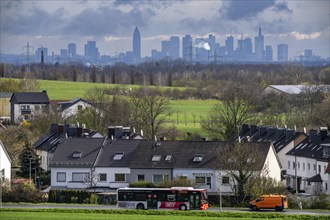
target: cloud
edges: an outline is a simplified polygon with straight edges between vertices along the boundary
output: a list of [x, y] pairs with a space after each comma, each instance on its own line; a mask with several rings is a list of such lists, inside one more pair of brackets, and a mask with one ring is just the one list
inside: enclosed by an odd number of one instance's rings
[[289, 9], [287, 2], [278, 2], [280, 3], [275, 4], [274, 9], [274, 11], [281, 12], [293, 13], [292, 12], [292, 11], [293, 10]]
[[297, 32], [292, 32], [289, 34], [295, 38], [295, 39], [300, 40], [308, 40], [312, 39], [312, 40], [316, 39], [321, 36], [321, 32], [315, 32], [310, 34], [306, 34]]
[[259, 13], [275, 4], [275, 0], [233, 0], [226, 2], [226, 3], [223, 8], [220, 9], [220, 13], [230, 20], [237, 20], [244, 19], [256, 16]]

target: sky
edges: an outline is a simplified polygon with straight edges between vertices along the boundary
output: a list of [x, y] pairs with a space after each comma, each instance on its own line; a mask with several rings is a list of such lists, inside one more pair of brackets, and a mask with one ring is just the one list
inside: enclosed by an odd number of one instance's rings
[[0, 52], [11, 54], [23, 54], [23, 48], [28, 43], [35, 49], [42, 47], [47, 47], [50, 54], [53, 50], [57, 55], [60, 49], [66, 48], [69, 43], [73, 42], [77, 44], [77, 54], [84, 54], [84, 45], [89, 40], [95, 40], [101, 55], [113, 55], [132, 50], [132, 38], [135, 26], [139, 27], [141, 38], [142, 56], [151, 56], [151, 49], [161, 50], [161, 40], [168, 40], [173, 35], [182, 37], [188, 33], [193, 37], [206, 37], [210, 34], [215, 35], [217, 42], [224, 46], [226, 38], [231, 35], [235, 38], [235, 48], [240, 37], [250, 37], [253, 43], [260, 26], [265, 39], [265, 45], [273, 46], [274, 58], [276, 58], [277, 44], [284, 43], [289, 44], [289, 57], [293, 58], [301, 53], [306, 49], [312, 49], [314, 54], [330, 58], [330, 0], [193, 0], [177, 0], [173, 1], [165, 0], [76, 0], [0, 0]]

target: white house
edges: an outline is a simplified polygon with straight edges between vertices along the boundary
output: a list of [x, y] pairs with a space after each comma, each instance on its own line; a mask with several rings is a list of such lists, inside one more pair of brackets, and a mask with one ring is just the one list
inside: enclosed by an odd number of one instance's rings
[[328, 130], [324, 129], [319, 131], [315, 130], [311, 130], [309, 133], [309, 138], [304, 141], [287, 153], [287, 162], [286, 166], [287, 170], [287, 185], [294, 190], [300, 192], [305, 192], [312, 195], [318, 195], [322, 193], [330, 194], [330, 176], [329, 172], [330, 146], [330, 136]]
[[1, 173], [0, 174], [2, 179], [0, 180], [3, 181], [8, 180], [10, 183], [11, 179], [11, 162], [12, 162], [1, 140], [0, 141], [0, 169]]
[[66, 119], [72, 116], [76, 115], [81, 111], [85, 110], [87, 108], [92, 107], [94, 108], [89, 102], [81, 98], [75, 98], [75, 99], [68, 101], [59, 102], [57, 103], [58, 105], [57, 110], [61, 115], [62, 119]]

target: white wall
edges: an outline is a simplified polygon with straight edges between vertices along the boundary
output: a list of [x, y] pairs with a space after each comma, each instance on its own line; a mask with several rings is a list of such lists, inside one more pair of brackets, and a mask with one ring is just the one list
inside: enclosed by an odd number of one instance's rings
[[9, 181], [11, 181], [11, 161], [8, 154], [5, 151], [4, 145], [3, 144], [0, 139], [0, 172], [3, 168], [4, 170], [4, 178]]
[[61, 113], [62, 118], [65, 119], [69, 117], [77, 114], [78, 112], [78, 106], [82, 106], [82, 110], [86, 109], [87, 107], [91, 107], [91, 105], [83, 101], [78, 101], [78, 102], [66, 109]]
[[[130, 172], [130, 168], [119, 168], [101, 167], [97, 167], [96, 166], [95, 171], [98, 174], [103, 173], [107, 174], [107, 181], [103, 182], [98, 182], [98, 186], [105, 187], [115, 188], [126, 187], [128, 186], [130, 177], [129, 178]], [[126, 181], [124, 182], [116, 182], [115, 179], [115, 174], [126, 174]]]
[[[90, 173], [92, 169], [88, 168], [51, 168], [51, 186], [54, 187], [59, 187], [78, 188], [84, 188], [89, 187], [89, 185], [85, 183], [81, 182], [72, 182], [72, 173]], [[57, 173], [59, 172], [63, 173], [64, 171], [66, 175], [65, 182], [57, 182]]]
[[280, 165], [276, 157], [276, 152], [275, 152], [273, 147], [270, 147], [266, 158], [265, 163], [263, 168], [267, 168], [269, 172], [268, 175], [268, 177], [272, 178], [279, 182], [280, 180], [281, 182], [281, 170]]

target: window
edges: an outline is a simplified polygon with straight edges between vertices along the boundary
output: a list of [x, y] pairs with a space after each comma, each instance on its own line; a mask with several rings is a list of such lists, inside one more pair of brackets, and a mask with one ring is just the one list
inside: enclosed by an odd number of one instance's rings
[[313, 168], [316, 173], [316, 164], [313, 164]]
[[291, 168], [295, 169], [296, 165], [295, 161], [294, 163], [293, 161], [293, 167]]
[[99, 181], [102, 182], [106, 182], [107, 180], [107, 174], [105, 173], [100, 173], [99, 176]]
[[115, 182], [125, 182], [126, 180], [125, 179], [126, 175], [124, 174], [115, 174]]
[[318, 173], [321, 173], [321, 165], [318, 165], [318, 169], [319, 167], [318, 171], [319, 169]]
[[155, 174], [157, 175], [153, 175], [153, 182], [156, 183], [162, 183], [166, 180], [169, 180], [169, 175], [167, 174], [161, 175]]
[[85, 182], [83, 181], [89, 177], [89, 173], [72, 173], [72, 182]]
[[141, 174], [137, 175], [138, 182], [139, 181], [145, 181], [145, 175]]
[[290, 169], [290, 161], [288, 161], [288, 169]]
[[161, 155], [154, 155], [151, 160], [152, 162], [156, 162], [160, 161], [161, 157]]
[[195, 178], [195, 182], [198, 184], [205, 184], [205, 177], [200, 176], [196, 176]]
[[303, 163], [303, 171], [305, 171], [305, 163]]
[[231, 163], [236, 163], [236, 159], [234, 158], [228, 158], [228, 162]]
[[39, 105], [35, 105], [34, 108], [36, 111], [40, 110], [40, 106]]
[[113, 160], [121, 160], [124, 155], [124, 152], [116, 152], [113, 158]]
[[78, 111], [81, 111], [82, 109], [82, 105], [78, 105], [77, 107]]
[[329, 184], [325, 183], [325, 190], [327, 194], [328, 189], [328, 185]]
[[172, 155], [167, 155], [165, 159], [165, 161], [171, 161], [172, 159]]
[[193, 162], [202, 162], [203, 158], [204, 155], [198, 154], [196, 154], [193, 159]]
[[72, 158], [81, 158], [82, 152], [76, 152], [78, 151], [72, 153]]
[[223, 176], [222, 179], [222, 184], [229, 184], [229, 177], [225, 176]]
[[307, 165], [309, 172], [310, 170], [311, 166], [310, 168], [310, 163], [308, 163]]
[[58, 172], [57, 175], [57, 182], [66, 182], [66, 173], [64, 172]]

